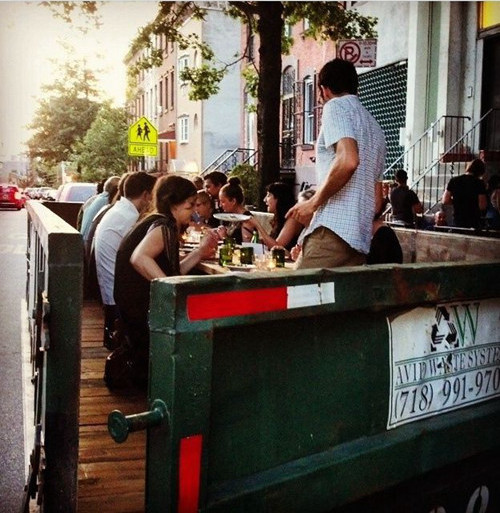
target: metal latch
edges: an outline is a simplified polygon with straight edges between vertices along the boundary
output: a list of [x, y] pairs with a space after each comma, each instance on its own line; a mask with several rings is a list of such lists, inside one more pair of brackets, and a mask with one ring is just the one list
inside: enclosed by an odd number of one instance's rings
[[120, 443], [124, 442], [127, 438], [129, 433], [132, 432], [146, 429], [150, 427], [159, 426], [165, 423], [169, 426], [170, 416], [166, 404], [160, 399], [155, 399], [151, 404], [151, 410], [146, 412], [125, 416], [121, 411], [117, 410], [112, 411], [108, 417], [108, 431], [115, 442]]

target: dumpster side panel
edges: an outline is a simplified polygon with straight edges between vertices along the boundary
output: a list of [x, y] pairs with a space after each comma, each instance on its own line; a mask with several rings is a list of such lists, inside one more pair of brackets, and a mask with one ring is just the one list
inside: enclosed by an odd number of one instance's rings
[[[298, 513], [329, 512], [413, 481], [429, 499], [435, 492], [416, 479], [450, 465], [456, 471], [465, 460], [484, 454], [493, 461], [499, 448], [500, 400], [496, 394], [463, 404], [449, 396], [459, 409], [430, 411], [429, 417], [412, 418], [413, 408], [419, 407], [425, 380], [414, 381], [415, 399], [389, 430], [390, 406], [399, 386], [411, 384], [391, 381], [396, 369], [412, 368], [412, 333], [436, 344], [439, 340], [431, 326], [452, 310], [460, 316], [454, 325], [468, 345], [473, 331], [493, 355], [488, 363], [492, 380], [500, 371], [495, 352], [500, 340], [482, 340], [499, 333], [498, 263], [460, 264], [397, 266], [268, 274], [170, 278], [153, 282], [150, 320], [151, 334], [151, 367], [150, 400], [161, 399], [169, 407], [169, 428], [151, 429], [148, 438], [147, 513], [165, 511], [192, 513], [199, 511]], [[399, 499], [397, 491], [381, 502], [381, 511], [391, 511]], [[448, 349], [457, 363], [470, 349], [466, 346]], [[390, 360], [398, 344], [409, 345], [409, 352]], [[391, 344], [390, 332], [399, 318], [404, 326]], [[439, 376], [436, 394], [446, 393], [446, 376]], [[432, 311], [431, 324], [417, 314], [421, 308]], [[466, 372], [479, 373], [486, 380], [486, 369], [467, 368]], [[489, 304], [485, 317], [475, 305]], [[474, 311], [484, 326], [476, 330]], [[437, 490], [446, 487], [445, 479], [438, 479]], [[461, 390], [468, 401], [475, 391]], [[419, 353], [415, 357], [420, 361], [428, 357]], [[482, 395], [484, 385], [475, 383]], [[481, 507], [478, 501], [470, 510]]]
[[[243, 330], [238, 327], [217, 330], [215, 336], [212, 378], [212, 400], [209, 451], [211, 455], [209, 482], [218, 482], [251, 474], [302, 457], [319, 452], [349, 440], [381, 431], [386, 421], [388, 368], [387, 326], [383, 317], [357, 311], [328, 316], [317, 316], [305, 324], [301, 318], [250, 325]], [[366, 384], [371, 384], [368, 394]]]

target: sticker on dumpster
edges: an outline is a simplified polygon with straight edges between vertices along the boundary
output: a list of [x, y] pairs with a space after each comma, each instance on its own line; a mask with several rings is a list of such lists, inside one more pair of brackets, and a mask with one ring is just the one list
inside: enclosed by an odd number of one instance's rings
[[390, 352], [390, 397], [387, 429], [484, 401], [500, 395], [500, 299], [476, 300], [441, 304], [434, 307], [420, 307], [388, 320]]

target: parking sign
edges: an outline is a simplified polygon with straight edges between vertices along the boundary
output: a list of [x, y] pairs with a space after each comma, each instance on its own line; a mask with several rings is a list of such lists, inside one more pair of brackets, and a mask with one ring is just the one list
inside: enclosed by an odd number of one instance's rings
[[337, 55], [341, 58], [350, 62], [357, 67], [375, 67], [376, 65], [377, 39], [360, 39], [356, 40], [339, 40], [337, 46]]

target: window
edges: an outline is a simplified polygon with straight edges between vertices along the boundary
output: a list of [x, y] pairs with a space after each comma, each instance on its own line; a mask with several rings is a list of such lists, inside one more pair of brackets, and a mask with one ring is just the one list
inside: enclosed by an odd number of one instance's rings
[[179, 142], [182, 143], [188, 143], [189, 141], [189, 120], [188, 116], [183, 116], [179, 117]]
[[295, 165], [295, 147], [296, 141], [294, 125], [294, 89], [295, 71], [293, 67], [287, 67], [284, 71], [282, 77], [282, 99], [281, 112], [282, 116], [281, 127], [281, 166], [285, 169], [292, 169]]
[[164, 82], [164, 101], [163, 105], [165, 111], [166, 110], [168, 109], [168, 104], [169, 84], [169, 80], [168, 73], [165, 77]]
[[158, 89], [159, 93], [158, 102], [159, 109], [161, 114], [163, 113], [164, 104], [163, 87], [163, 79], [159, 81], [159, 85]]
[[179, 58], [178, 63], [178, 78], [179, 82], [183, 82], [180, 77], [183, 70], [189, 66], [189, 57], [186, 55], [184, 55]]
[[313, 144], [315, 138], [314, 129], [314, 85], [312, 77], [309, 76], [304, 79], [304, 104], [303, 108], [304, 116], [304, 127], [303, 140], [304, 144]]
[[158, 86], [156, 83], [154, 87], [153, 104], [153, 117], [157, 118], [160, 109], [159, 108], [160, 106], [158, 100]]
[[174, 109], [175, 91], [175, 71], [171, 71], [170, 74], [170, 109]]

